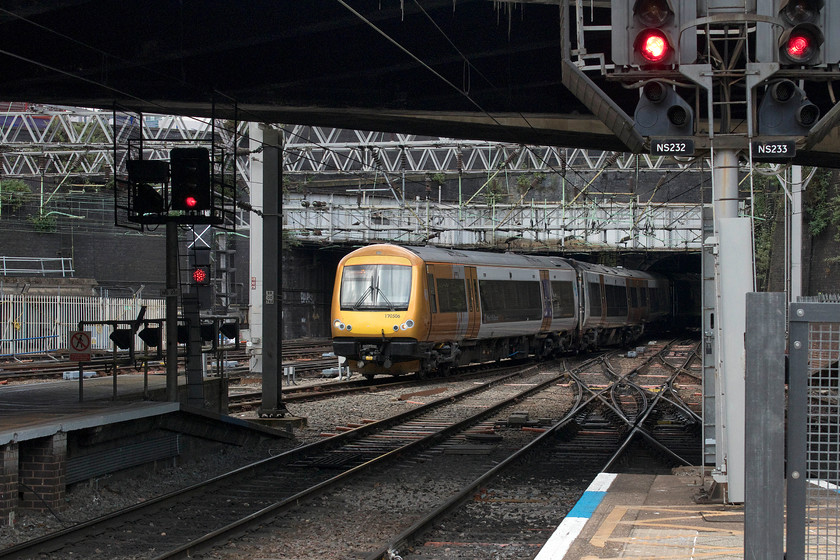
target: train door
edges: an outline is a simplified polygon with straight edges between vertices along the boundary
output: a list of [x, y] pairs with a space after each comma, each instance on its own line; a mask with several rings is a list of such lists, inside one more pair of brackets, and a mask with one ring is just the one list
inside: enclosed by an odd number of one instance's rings
[[643, 309], [641, 303], [641, 299], [639, 295], [644, 280], [627, 277], [627, 283], [628, 317], [628, 321], [633, 324], [637, 324], [641, 322], [643, 317]]
[[590, 307], [590, 317], [599, 325], [605, 324], [607, 313], [607, 304], [605, 296], [605, 283], [603, 274], [596, 274], [594, 282], [590, 280], [589, 285]]
[[437, 263], [427, 265], [427, 270], [429, 274], [429, 283], [434, 282], [434, 291], [437, 297], [437, 312], [432, 314], [432, 323], [430, 333], [430, 338], [439, 341], [452, 340], [463, 336], [467, 326], [468, 309], [466, 284], [464, 278], [463, 267]]
[[476, 338], [479, 332], [481, 319], [476, 266], [466, 266], [465, 272], [467, 287], [468, 322], [466, 338]]
[[542, 288], [543, 304], [542, 321], [540, 329], [543, 332], [550, 330], [552, 321], [552, 293], [550, 280], [548, 270], [540, 270], [540, 281]]

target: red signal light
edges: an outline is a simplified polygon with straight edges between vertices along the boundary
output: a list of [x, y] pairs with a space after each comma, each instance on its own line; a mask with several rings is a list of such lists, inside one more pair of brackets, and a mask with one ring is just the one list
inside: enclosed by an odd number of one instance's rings
[[795, 30], [788, 38], [784, 47], [787, 57], [793, 62], [808, 63], [815, 53], [818, 42], [811, 34], [803, 30]]
[[193, 269], [192, 276], [193, 282], [197, 284], [204, 284], [208, 283], [209, 279], [209, 275], [207, 269], [202, 267], [197, 267]]
[[189, 196], [184, 199], [184, 203], [186, 207], [191, 209], [196, 207], [198, 203], [198, 201], [194, 196]]
[[637, 38], [635, 48], [644, 59], [651, 63], [661, 63], [667, 58], [671, 50], [671, 46], [665, 34], [661, 31], [657, 29], [646, 29], [639, 34]]

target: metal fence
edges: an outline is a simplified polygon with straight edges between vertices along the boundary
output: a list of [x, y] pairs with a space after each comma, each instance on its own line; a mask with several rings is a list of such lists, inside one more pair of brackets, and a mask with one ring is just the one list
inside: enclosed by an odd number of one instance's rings
[[[30, 354], [47, 354], [68, 349], [68, 335], [77, 329], [79, 321], [131, 321], [137, 317], [142, 307], [146, 305], [145, 319], [163, 319], [165, 315], [165, 299], [90, 297], [53, 295], [49, 296], [31, 296], [16, 294], [0, 294], [0, 356], [16, 356]], [[110, 339], [111, 327], [104, 325], [93, 326], [91, 350], [109, 350], [113, 346]], [[135, 340], [135, 347], [142, 347], [142, 341]]]
[[840, 376], [840, 302], [798, 302], [790, 306], [790, 353], [787, 470], [787, 560], [816, 560], [840, 558], [840, 456], [840, 394], [838, 387]]

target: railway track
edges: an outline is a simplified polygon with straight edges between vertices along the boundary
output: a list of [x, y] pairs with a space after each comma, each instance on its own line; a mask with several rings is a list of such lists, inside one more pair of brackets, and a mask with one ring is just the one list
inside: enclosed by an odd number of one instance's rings
[[[500, 408], [509, 405], [535, 388], [507, 387], [502, 382], [521, 374], [512, 372], [386, 420], [355, 427], [351, 431], [285, 453], [204, 483], [2, 551], [0, 558], [29, 558], [44, 553], [81, 557], [133, 558], [137, 557], [162, 558], [184, 557], [197, 548], [227, 538], [253, 524], [275, 515], [362, 471], [406, 453], [415, 453], [447, 437], [466, 431]], [[493, 406], [486, 406], [488, 398], [480, 394], [496, 390]], [[470, 406], [470, 400], [480, 403]]]
[[[696, 346], [671, 342], [651, 348], [650, 357], [626, 371], [616, 370], [607, 355], [568, 372], [576, 391], [576, 403], [563, 419], [498, 465], [462, 488], [460, 492], [374, 552], [364, 556], [365, 560], [389, 560], [438, 557], [476, 558], [532, 558], [595, 475], [600, 472], [632, 472], [640, 450], [629, 448], [635, 434], [625, 426], [628, 421], [643, 431], [656, 431], [649, 419], [656, 414], [662, 423], [669, 426], [669, 435], [649, 434], [656, 444], [651, 446], [645, 439], [641, 445], [647, 473], [655, 472], [657, 465], [664, 471], [686, 462], [676, 452], [661, 447], [663, 441], [683, 447], [691, 441], [697, 455], [701, 453], [699, 437], [694, 432], [700, 417], [683, 410], [684, 402], [677, 396], [650, 399], [626, 398], [626, 386], [635, 378], [646, 380], [659, 375], [656, 363], [663, 363], [672, 371], [655, 388], [649, 389], [636, 385], [639, 391], [665, 395], [681, 375], [695, 375], [691, 364], [697, 360]], [[471, 529], [466, 539], [464, 527]]]
[[[173, 558], [201, 555], [208, 558], [249, 558], [265, 556], [271, 545], [291, 556], [310, 557], [315, 533], [320, 557], [388, 558], [439, 557], [442, 545], [456, 551], [459, 558], [530, 558], [598, 471], [608, 464], [632, 469], [640, 443], [648, 465], [654, 460], [666, 465], [682, 464], [678, 453], [667, 453], [643, 437], [628, 438], [633, 424], [654, 438], [658, 426], [671, 426], [674, 432], [691, 433], [691, 420], [682, 424], [680, 401], [671, 395], [655, 398], [692, 370], [693, 355], [678, 357], [671, 344], [654, 349], [631, 370], [617, 353], [596, 357], [565, 371], [546, 363], [529, 367], [532, 375], [509, 374], [386, 420], [347, 426], [341, 434], [263, 461], [208, 482], [1, 552], [0, 558], [31, 558], [47, 550], [62, 557]], [[521, 410], [537, 410], [548, 403], [555, 408], [543, 418], [522, 416]], [[505, 544], [505, 556], [498, 556], [498, 545]], [[636, 439], [636, 445], [623, 445], [629, 439]], [[522, 555], [506, 555], [517, 549]]]
[[[287, 402], [304, 402], [361, 393], [387, 390], [404, 387], [408, 388], [422, 386], [439, 381], [458, 381], [484, 378], [496, 365], [476, 364], [459, 369], [460, 373], [442, 378], [423, 379], [415, 375], [411, 375], [399, 378], [376, 378], [372, 380], [358, 379], [341, 381], [331, 380], [326, 382], [295, 386], [284, 386], [282, 390], [283, 399]], [[228, 399], [229, 412], [237, 412], [256, 408], [261, 405], [261, 391], [251, 391], [247, 390], [240, 392], [230, 392]], [[518, 365], [525, 361], [512, 361], [507, 363]]]

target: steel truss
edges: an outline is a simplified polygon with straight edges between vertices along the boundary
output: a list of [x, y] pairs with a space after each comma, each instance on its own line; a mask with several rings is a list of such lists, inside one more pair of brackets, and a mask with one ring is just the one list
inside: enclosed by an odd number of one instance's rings
[[503, 168], [513, 171], [530, 172], [556, 172], [564, 175], [571, 167], [580, 172], [601, 170], [611, 163], [620, 171], [634, 171], [638, 168], [650, 170], [668, 169], [677, 170], [697, 170], [696, 161], [692, 158], [676, 161], [672, 158], [588, 150], [445, 138], [423, 137], [405, 134], [359, 131], [295, 125], [284, 127], [284, 173], [333, 174], [355, 174], [376, 172], [393, 173], [488, 173]]
[[[115, 118], [112, 111], [56, 106], [21, 104], [0, 104], [0, 161], [4, 177], [69, 176], [102, 178], [124, 173], [124, 162], [117, 162], [115, 167], [113, 148], [115, 139], [119, 146], [137, 135], [140, 125], [134, 117]], [[150, 160], [162, 157], [162, 151], [171, 147], [166, 141], [200, 140], [209, 138], [212, 122], [208, 119], [195, 119], [178, 116], [148, 115], [143, 118], [141, 131], [144, 141], [154, 142], [154, 149], [161, 153], [149, 153]]]
[[[284, 142], [284, 172], [288, 174], [308, 174], [331, 175], [385, 173], [488, 173], [503, 168], [513, 171], [566, 173], [570, 168], [582, 172], [602, 170], [607, 164], [617, 171], [654, 170], [700, 170], [694, 159], [676, 160], [672, 158], [543, 146], [529, 146], [515, 144], [340, 129], [299, 125], [282, 126]], [[17, 104], [0, 104], [0, 161], [4, 177], [63, 176], [67, 175], [101, 177], [124, 173], [123, 162], [113, 162], [114, 135], [118, 144], [127, 142], [129, 135], [137, 132], [137, 123], [129, 119], [119, 121], [115, 127], [112, 111], [70, 107]], [[168, 141], [200, 140], [209, 138], [212, 126], [211, 120], [165, 115], [143, 115], [142, 138], [157, 150], [169, 149]], [[248, 154], [241, 154], [237, 161], [237, 177], [247, 184], [250, 174]], [[216, 126], [223, 143], [230, 143], [235, 135], [218, 120]], [[247, 123], [239, 123], [239, 136], [247, 134]], [[155, 159], [164, 156], [152, 152], [148, 157]]]

